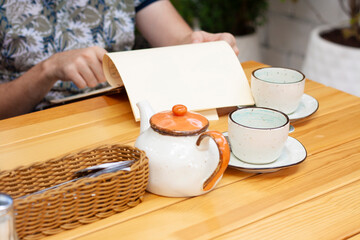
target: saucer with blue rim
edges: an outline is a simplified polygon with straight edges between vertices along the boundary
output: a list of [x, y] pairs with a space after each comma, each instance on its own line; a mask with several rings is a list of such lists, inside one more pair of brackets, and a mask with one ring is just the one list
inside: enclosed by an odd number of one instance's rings
[[[237, 169], [245, 172], [258, 173], [268, 173], [278, 171], [284, 168], [292, 167], [299, 164], [305, 160], [307, 156], [307, 152], [305, 148], [298, 140], [294, 138], [289, 136], [285, 144], [284, 150], [278, 159], [273, 162], [266, 164], [253, 164], [242, 161], [239, 159], [231, 152], [229, 164], [229, 167]], [[224, 133], [227, 139], [227, 132]]]

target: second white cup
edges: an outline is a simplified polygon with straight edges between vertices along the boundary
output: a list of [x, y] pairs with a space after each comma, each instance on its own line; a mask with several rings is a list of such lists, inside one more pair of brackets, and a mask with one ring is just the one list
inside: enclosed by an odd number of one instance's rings
[[273, 109], [256, 107], [247, 107], [245, 108], [241, 108], [234, 111], [229, 114], [228, 125], [228, 135], [232, 153], [240, 160], [252, 164], [263, 164], [270, 163], [278, 159], [282, 153], [289, 133], [289, 119], [287, 115], [279, 111]]
[[265, 67], [253, 71], [251, 78], [251, 90], [257, 107], [266, 107], [275, 109], [283, 112], [287, 114], [293, 113], [298, 107], [300, 103], [302, 97], [304, 93], [305, 81], [305, 75], [299, 71], [287, 68], [275, 67]]

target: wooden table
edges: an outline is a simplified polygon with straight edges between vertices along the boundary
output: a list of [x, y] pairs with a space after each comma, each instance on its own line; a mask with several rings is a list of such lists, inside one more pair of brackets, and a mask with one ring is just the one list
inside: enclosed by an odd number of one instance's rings
[[[360, 102], [359, 98], [309, 80], [307, 80], [305, 92], [319, 100], [320, 107], [317, 112], [311, 116], [293, 123], [295, 130], [291, 135], [300, 141], [307, 148], [308, 158], [297, 166], [272, 173], [262, 174], [247, 173], [228, 168], [217, 188], [205, 195], [191, 198], [168, 198], [146, 193], [144, 202], [131, 209], [96, 222], [46, 238], [51, 239], [180, 239], [342, 239], [360, 239]], [[68, 153], [108, 143], [120, 143], [132, 145], [139, 133], [139, 123], [135, 122], [125, 93], [115, 95], [98, 97], [38, 112], [0, 121], [0, 169], [8, 169], [38, 161], [42, 161]], [[227, 116], [223, 115], [219, 121], [210, 122], [210, 128], [227, 132]], [[254, 62], [246, 62], [242, 64], [249, 79], [251, 71], [264, 65]]]

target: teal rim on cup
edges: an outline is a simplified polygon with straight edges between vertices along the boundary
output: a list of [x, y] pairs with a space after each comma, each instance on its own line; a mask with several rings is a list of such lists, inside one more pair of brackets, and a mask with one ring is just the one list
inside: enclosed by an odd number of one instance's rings
[[284, 84], [290, 84], [298, 82], [305, 80], [305, 75], [301, 72], [297, 70], [289, 68], [277, 67], [263, 67], [265, 68], [260, 68], [255, 70], [252, 72], [252, 76], [253, 76], [260, 80], [271, 83]]
[[[271, 129], [280, 128], [284, 126], [290, 122], [289, 117], [284, 113], [274, 109], [259, 107], [246, 107], [241, 109], [242, 111], [235, 110], [229, 115], [231, 120], [235, 123], [243, 126], [248, 128], [261, 129]], [[256, 109], [256, 111], [253, 110]]]

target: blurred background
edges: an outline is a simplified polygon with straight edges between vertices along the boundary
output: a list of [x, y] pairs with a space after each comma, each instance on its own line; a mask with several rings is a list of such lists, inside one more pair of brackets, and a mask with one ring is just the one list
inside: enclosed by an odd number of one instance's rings
[[[240, 51], [239, 62], [253, 60], [274, 66], [288, 67], [303, 71], [308, 78], [355, 95], [360, 96], [360, 32], [359, 28], [360, 8], [360, 0], [170, 0], [192, 28], [212, 32], [229, 32], [236, 36]], [[346, 33], [339, 26], [346, 28], [347, 34], [346, 38], [353, 41], [345, 47], [345, 53], [341, 52], [341, 42], [335, 43], [328, 41], [319, 46], [314, 43], [317, 39], [325, 40], [317, 36], [319, 29], [324, 29], [328, 32], [336, 28], [344, 37]], [[327, 49], [328, 45], [336, 49]], [[345, 59], [345, 63], [341, 63], [340, 59]], [[333, 57], [331, 53], [337, 53]], [[352, 56], [353, 52], [358, 55]], [[342, 65], [346, 69], [341, 69]], [[350, 27], [352, 22], [354, 26]]]

